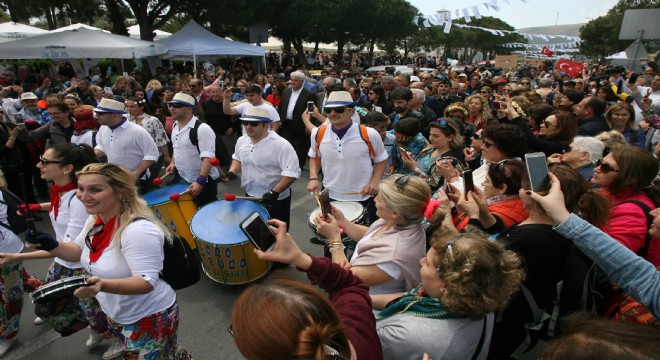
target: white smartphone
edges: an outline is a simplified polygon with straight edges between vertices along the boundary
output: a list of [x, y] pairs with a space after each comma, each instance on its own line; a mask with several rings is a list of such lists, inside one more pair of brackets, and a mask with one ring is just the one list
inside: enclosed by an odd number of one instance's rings
[[275, 245], [276, 241], [275, 235], [272, 232], [266, 222], [257, 211], [255, 211], [243, 220], [240, 224], [242, 230], [257, 249], [266, 252], [272, 251]]

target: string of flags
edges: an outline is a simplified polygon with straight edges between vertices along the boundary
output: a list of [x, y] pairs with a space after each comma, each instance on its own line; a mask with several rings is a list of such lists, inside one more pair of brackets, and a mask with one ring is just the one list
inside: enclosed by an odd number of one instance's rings
[[[578, 46], [582, 40], [578, 37], [563, 35], [553, 35], [537, 34], [521, 33], [517, 31], [500, 30], [462, 24], [454, 23], [453, 20], [463, 18], [466, 23], [470, 23], [473, 17], [476, 19], [482, 19], [479, 9], [481, 5], [488, 10], [500, 11], [500, 1], [510, 6], [510, 0], [490, 0], [477, 5], [451, 11], [447, 10], [441, 11], [424, 17], [416, 16], [413, 19], [413, 23], [417, 26], [421, 20], [424, 27], [439, 26], [444, 25], [444, 33], [449, 33], [452, 26], [462, 28], [475, 29], [488, 32], [496, 36], [504, 36], [508, 34], [520, 34], [532, 42], [535, 38], [547, 41], [558, 39], [562, 39], [573, 45], [571, 47]], [[529, 0], [520, 0], [521, 2], [525, 3]]]
[[537, 44], [515, 43], [507, 43], [502, 45], [503, 47], [510, 48], [515, 48], [524, 47], [530, 49], [532, 48], [541, 50], [542, 48], [546, 47], [553, 51], [558, 50], [563, 51], [563, 49], [567, 49], [576, 48], [581, 43], [578, 41], [574, 42], [559, 43], [549, 44]]

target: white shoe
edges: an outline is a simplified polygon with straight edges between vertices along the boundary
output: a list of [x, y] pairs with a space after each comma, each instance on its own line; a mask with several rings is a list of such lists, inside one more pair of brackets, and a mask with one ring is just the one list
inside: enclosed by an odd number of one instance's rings
[[44, 325], [46, 322], [42, 319], [40, 317], [36, 317], [34, 320], [34, 324], [37, 325]]
[[102, 358], [104, 360], [110, 360], [115, 359], [123, 355], [124, 350], [124, 346], [122, 342], [121, 343], [119, 339], [115, 338], [115, 339], [110, 347], [103, 353]]
[[16, 338], [9, 340], [0, 340], [0, 357], [3, 357], [11, 348], [16, 342]]
[[92, 348], [98, 345], [102, 342], [103, 339], [100, 333], [93, 331], [92, 331], [90, 336], [86, 342], [86, 346], [90, 348]]

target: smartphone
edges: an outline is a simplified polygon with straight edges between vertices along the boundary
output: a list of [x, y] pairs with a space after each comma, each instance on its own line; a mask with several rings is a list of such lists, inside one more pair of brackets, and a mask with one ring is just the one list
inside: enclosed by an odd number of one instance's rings
[[308, 101], [307, 104], [307, 110], [309, 114], [312, 114], [314, 111], [314, 102], [312, 101]]
[[649, 88], [647, 91], [646, 95], [643, 97], [646, 98], [648, 99], [651, 93], [651, 89]]
[[272, 251], [276, 242], [275, 236], [268, 226], [266, 222], [257, 211], [255, 211], [243, 220], [240, 224], [242, 230], [257, 249], [265, 252]]
[[331, 210], [330, 203], [329, 190], [330, 189], [326, 188], [318, 194], [318, 200], [321, 211], [322, 214], [324, 219], [327, 219], [327, 215], [330, 214]]
[[123, 75], [124, 79], [128, 80], [129, 76], [128, 72], [123, 72]]
[[472, 170], [466, 170], [462, 172], [463, 181], [464, 185], [464, 192], [465, 200], [468, 200], [468, 192], [470, 191], [474, 191], [474, 186]]
[[107, 72], [112, 73], [112, 67], [110, 66], [108, 66]]
[[501, 110], [501, 102], [497, 101], [494, 101], [493, 104], [493, 109], [497, 111]]
[[535, 192], [539, 192], [548, 191], [550, 188], [550, 179], [548, 174], [548, 170], [545, 153], [541, 152], [534, 153], [529, 153], [525, 155], [525, 159], [531, 190]]
[[25, 125], [25, 121], [22, 115], [20, 114], [15, 114], [14, 116], [14, 120], [17, 126], [23, 126]]
[[639, 74], [637, 73], [632, 73], [629, 78], [628, 83], [633, 84], [637, 81]]

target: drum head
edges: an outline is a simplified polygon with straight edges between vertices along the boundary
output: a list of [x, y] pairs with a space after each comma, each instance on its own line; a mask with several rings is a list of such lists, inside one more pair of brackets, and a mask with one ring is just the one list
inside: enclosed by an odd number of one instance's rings
[[73, 295], [74, 291], [79, 288], [86, 285], [85, 276], [74, 276], [55, 281], [44, 285], [34, 290], [30, 295], [33, 303], [43, 303]]
[[147, 203], [148, 206], [151, 206], [159, 204], [170, 201], [170, 196], [175, 193], [180, 193], [188, 189], [189, 185], [185, 184], [177, 184], [165, 187], [157, 189], [144, 195], [143, 198]]
[[361, 217], [364, 211], [363, 205], [357, 202], [336, 201], [331, 204], [340, 210], [348, 221], [353, 222]]
[[199, 209], [192, 218], [190, 225], [192, 233], [196, 238], [208, 243], [214, 244], [229, 245], [242, 243], [248, 241], [247, 237], [240, 228], [240, 224], [247, 216], [257, 210], [266, 221], [270, 218], [269, 214], [263, 207], [256, 203], [248, 200], [237, 199], [233, 201], [220, 200], [208, 204]]

